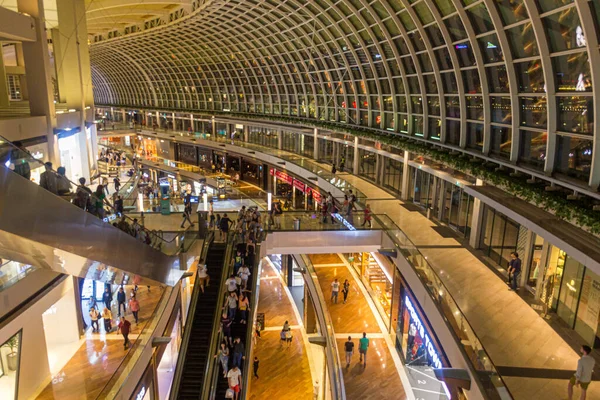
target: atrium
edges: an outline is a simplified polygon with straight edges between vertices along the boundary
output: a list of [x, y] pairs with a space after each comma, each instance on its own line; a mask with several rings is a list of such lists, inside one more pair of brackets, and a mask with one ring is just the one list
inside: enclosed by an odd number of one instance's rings
[[600, 399], [600, 151], [599, 101], [593, 88], [600, 85], [600, 0], [0, 0], [0, 400], [134, 399], [139, 400], [195, 399], [402, 400], [529, 400]]

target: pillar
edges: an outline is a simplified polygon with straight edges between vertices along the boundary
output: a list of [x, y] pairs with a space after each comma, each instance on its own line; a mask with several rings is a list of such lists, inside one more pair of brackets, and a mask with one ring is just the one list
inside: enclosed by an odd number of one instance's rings
[[[64, 46], [63, 39], [58, 28], [54, 28], [50, 30], [52, 39], [53, 49], [55, 64], [54, 62], [57, 83], [58, 89], [58, 103], [67, 103], [66, 94], [66, 88], [67, 84], [65, 81], [64, 69], [62, 68], [63, 52], [62, 46]], [[64, 40], [68, 40], [65, 37]]]
[[172, 113], [172, 124], [173, 130], [177, 130], [175, 115], [175, 113]]
[[406, 201], [409, 197], [409, 190], [410, 170], [409, 161], [410, 155], [408, 151], [404, 151], [403, 164], [402, 182], [401, 189], [401, 200]]
[[283, 131], [279, 130], [277, 132], [277, 145], [279, 150], [281, 150], [283, 147], [283, 141], [282, 132]]
[[354, 175], [358, 175], [359, 173], [359, 164], [360, 160], [359, 153], [359, 149], [358, 144], [359, 140], [357, 136], [355, 136], [354, 141], [354, 150], [353, 165], [352, 170]]
[[156, 111], [155, 114], [156, 120], [155, 125], [156, 123], [157, 128], [160, 128], [160, 115], [158, 111]]
[[191, 131], [192, 133], [195, 132], [194, 119], [193, 114], [190, 114]]
[[248, 125], [244, 125], [243, 132], [243, 139], [245, 143], [248, 143], [249, 141], [249, 127]]
[[313, 156], [314, 160], [318, 160], [319, 154], [319, 149], [318, 132], [318, 128], [314, 128], [313, 139]]
[[56, 165], [60, 164], [58, 154], [58, 144], [54, 134], [54, 129], [56, 125], [56, 118], [53, 94], [47, 36], [45, 26], [44, 4], [42, 0], [17, 0], [18, 12], [25, 13], [33, 17], [36, 31], [36, 42], [26, 42], [22, 43], [27, 85], [31, 89], [29, 95], [30, 116], [44, 116], [46, 120], [46, 135], [48, 146], [48, 159]]
[[126, 113], [125, 109], [123, 109], [121, 110], [122, 116], [122, 121], [125, 125], [127, 121], [126, 115]]
[[[10, 103], [9, 96], [8, 86], [4, 64], [2, 53], [0, 52], [0, 101], [0, 107], [9, 107]], [[1, 48], [2, 44], [0, 41], [0, 50], [1, 52]]]
[[[473, 211], [471, 229], [469, 237], [469, 245], [476, 250], [479, 246], [480, 239], [483, 222], [483, 211], [484, 205], [479, 198], [474, 198], [473, 207]], [[483, 180], [477, 179], [476, 184], [477, 186], [481, 186], [483, 184]]]
[[216, 141], [217, 138], [216, 137], [217, 134], [216, 129], [216, 121], [214, 117], [212, 117], [211, 122], [211, 137], [213, 141]]

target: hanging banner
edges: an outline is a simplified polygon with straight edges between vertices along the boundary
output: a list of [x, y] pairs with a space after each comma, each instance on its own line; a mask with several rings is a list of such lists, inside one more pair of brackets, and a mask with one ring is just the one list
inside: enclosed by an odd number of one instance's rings
[[300, 181], [296, 179], [293, 179], [293, 187], [294, 187], [298, 190], [304, 193], [306, 189], [306, 185]]
[[275, 170], [275, 177], [291, 185], [293, 184], [293, 178], [287, 174], [281, 171]]

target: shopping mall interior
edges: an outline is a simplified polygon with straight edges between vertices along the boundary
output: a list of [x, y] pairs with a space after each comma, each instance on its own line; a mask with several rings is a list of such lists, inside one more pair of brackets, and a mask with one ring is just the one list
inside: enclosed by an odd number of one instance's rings
[[600, 148], [599, 101], [592, 87], [600, 85], [600, 0], [0, 0], [0, 400], [132, 399], [137, 400], [212, 399], [371, 400], [529, 400], [600, 399]]

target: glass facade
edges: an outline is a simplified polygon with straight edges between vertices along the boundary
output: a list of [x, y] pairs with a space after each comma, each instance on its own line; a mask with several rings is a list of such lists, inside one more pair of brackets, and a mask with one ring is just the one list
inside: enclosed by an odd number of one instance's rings
[[386, 157], [384, 159], [384, 171], [382, 179], [382, 185], [388, 189], [400, 195], [402, 188], [403, 162]]
[[519, 224], [492, 208], [486, 205], [484, 208], [483, 219], [483, 225], [481, 237], [480, 247], [492, 263], [503, 269], [506, 269], [510, 260], [510, 253], [516, 251], [519, 234]]

